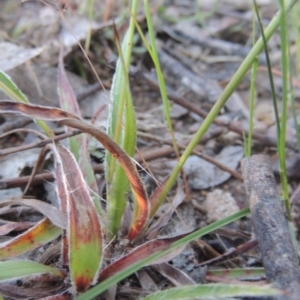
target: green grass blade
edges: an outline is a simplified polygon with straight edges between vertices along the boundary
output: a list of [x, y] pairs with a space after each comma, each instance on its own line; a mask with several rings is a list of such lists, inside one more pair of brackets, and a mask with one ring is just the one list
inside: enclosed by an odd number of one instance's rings
[[[245, 139], [245, 156], [248, 157], [251, 155], [252, 142], [253, 124], [254, 113], [255, 101], [255, 83], [257, 71], [258, 61], [257, 56], [252, 65], [251, 75], [250, 94], [250, 103], [249, 108], [250, 112], [249, 119], [249, 127], [248, 140]], [[255, 43], [256, 35], [256, 22], [255, 17], [253, 17], [253, 21], [252, 40], [252, 45], [256, 44]]]
[[[18, 102], [29, 103], [30, 103], [28, 99], [16, 85], [12, 80], [9, 75], [8, 75], [4, 72], [0, 70], [0, 89], [5, 93], [11, 98]], [[45, 122], [40, 120], [36, 120], [37, 125], [44, 131], [47, 136], [52, 137], [55, 135]]]
[[[0, 70], [0, 89], [11, 98], [18, 102], [30, 103], [27, 98], [16, 85], [8, 75], [4, 72]], [[37, 125], [44, 131], [47, 136], [52, 137], [54, 136], [54, 134], [47, 124], [43, 121], [39, 120], [36, 120]]]
[[300, 73], [300, 33], [299, 29], [300, 21], [299, 15], [300, 3], [299, 1], [293, 8], [292, 19], [293, 33], [295, 37], [296, 51], [296, 71], [299, 79]]
[[254, 114], [255, 100], [255, 91], [256, 91], [255, 87], [255, 83], [257, 71], [258, 63], [258, 59], [255, 59], [252, 66], [251, 75], [250, 95], [250, 104], [249, 111], [250, 109], [249, 122], [249, 130], [248, 137], [246, 155], [244, 156], [248, 157], [251, 155], [252, 143], [253, 123]]
[[[123, 41], [121, 50], [119, 50], [119, 58], [117, 62], [116, 72], [114, 76], [111, 92], [112, 104], [109, 117], [108, 132], [109, 136], [124, 149], [127, 154], [132, 157], [134, 154], [136, 142], [136, 130], [134, 108], [129, 85], [128, 70], [130, 64], [133, 40], [134, 28], [134, 23], [131, 17], [130, 24]], [[110, 237], [112, 238], [117, 232], [119, 228], [126, 203], [126, 197], [129, 187], [129, 182], [123, 170], [108, 151], [105, 158], [106, 164], [107, 196], [107, 210], [108, 216]], [[137, 12], [138, 0], [132, 0], [132, 10], [134, 17]]]
[[[258, 55], [263, 49], [263, 42], [261, 37], [253, 47], [250, 52], [244, 60], [220, 96], [198, 130], [194, 136], [192, 140], [180, 158], [171, 175], [164, 189], [159, 197], [156, 207], [151, 210], [152, 212], [150, 216], [151, 218], [164, 200], [169, 191], [170, 191], [176, 180], [178, 175], [187, 159], [190, 155], [216, 117], [245, 75], [249, 70], [253, 62]], [[266, 29], [264, 33], [267, 41], [269, 40], [279, 26], [281, 13], [278, 13], [272, 20]], [[289, 0], [285, 7], [287, 12], [289, 12], [297, 1], [298, 0]]]
[[18, 102], [20, 102], [29, 103], [28, 99], [16, 85], [12, 80], [9, 75], [2, 71], [0, 71], [0, 87], [3, 92], [4, 92], [11, 98]]
[[234, 269], [216, 269], [208, 270], [206, 274], [206, 275], [211, 276], [215, 276], [229, 279], [230, 278], [238, 278], [238, 279], [242, 278], [246, 278], [260, 276], [265, 276], [265, 273], [264, 268], [236, 268]]
[[[295, 71], [298, 78], [300, 78], [300, 33], [299, 29], [300, 25], [299, 11], [300, 7], [300, 2], [299, 2], [293, 7], [292, 16], [292, 22], [293, 34], [295, 38], [296, 50], [296, 64]], [[290, 60], [289, 85], [290, 85], [291, 97], [292, 112], [294, 121], [294, 125], [296, 130], [296, 135], [297, 141], [298, 151], [300, 151], [300, 133], [299, 126], [297, 118], [297, 110], [295, 100], [295, 93], [293, 83], [293, 73], [292, 60]]]
[[292, 69], [290, 65], [289, 79], [290, 93], [290, 97], [292, 112], [296, 134], [297, 143], [298, 151], [300, 151], [300, 134], [298, 118], [297, 113], [297, 108], [296, 104], [295, 93], [292, 78], [293, 78]]
[[282, 188], [283, 197], [286, 211], [289, 221], [291, 221], [291, 217], [289, 197], [288, 188], [286, 168], [285, 158], [286, 154], [286, 138], [287, 120], [288, 98], [288, 94], [289, 92], [288, 87], [289, 83], [288, 78], [289, 74], [288, 72], [289, 64], [289, 60], [290, 56], [288, 50], [288, 41], [287, 22], [286, 15], [287, 17], [286, 8], [286, 4], [284, 0], [279, 0], [280, 10], [280, 29], [281, 51], [281, 56], [282, 78], [282, 105], [281, 122], [279, 138], [279, 146], [278, 150], [280, 166], [280, 176]]
[[17, 279], [27, 276], [37, 276], [41, 274], [45, 274], [45, 273], [64, 278], [65, 276], [63, 272], [55, 268], [38, 263], [37, 262], [21, 260], [12, 260], [8, 261], [0, 262], [0, 281], [14, 280]]
[[290, 214], [290, 208], [288, 191], [286, 170], [285, 161], [285, 145], [286, 133], [287, 113], [288, 91], [288, 63], [289, 53], [287, 44], [286, 13], [285, 5], [284, 1], [280, 1], [280, 26], [282, 65], [282, 87], [283, 93], [282, 106], [281, 123], [280, 121], [277, 104], [275, 93], [275, 89], [270, 61], [267, 46], [267, 42], [264, 34], [263, 29], [262, 23], [259, 14], [257, 4], [254, 0], [254, 5], [256, 14], [259, 24], [262, 36], [266, 57], [271, 89], [273, 104], [274, 109], [275, 113], [277, 132], [277, 146], [279, 155], [280, 175], [281, 182], [283, 193], [283, 197], [285, 204], [286, 210], [289, 220], [291, 219]]
[[279, 295], [282, 293], [279, 289], [271, 288], [271, 285], [265, 286], [251, 286], [244, 284], [219, 284], [206, 284], [191, 286], [186, 286], [173, 288], [153, 293], [146, 297], [142, 298], [144, 300], [151, 300], [186, 299], [212, 299], [230, 297], [235, 297], [242, 296], [246, 297], [253, 296], [272, 296]]
[[[106, 290], [120, 281], [124, 279], [138, 270], [148, 265], [152, 262], [162, 257], [175, 249], [177, 249], [209, 233], [230, 223], [248, 215], [250, 213], [249, 209], [245, 209], [241, 211], [223, 219], [219, 221], [213, 223], [192, 233], [176, 242], [167, 250], [154, 253], [145, 259], [137, 262], [129, 267], [114, 275], [104, 281], [83, 294], [76, 298], [78, 300], [85, 300], [94, 299], [98, 295], [102, 293]], [[155, 249], [152, 250], [155, 251]]]
[[[264, 32], [263, 26], [261, 20], [258, 9], [258, 7], [255, 0], [253, 0], [254, 4], [255, 11], [259, 26], [262, 38], [265, 54], [267, 63], [268, 73], [269, 78], [270, 82], [271, 92], [273, 104], [275, 115], [277, 129], [278, 135], [280, 131], [280, 121], [277, 103], [276, 98], [275, 88], [272, 71], [271, 62], [269, 56], [266, 38]], [[279, 141], [279, 136], [278, 139]]]
[[161, 95], [163, 102], [164, 109], [164, 113], [167, 123], [169, 129], [171, 134], [173, 147], [177, 157], [179, 157], [179, 150], [176, 141], [172, 124], [170, 113], [170, 106], [167, 94], [167, 91], [165, 82], [163, 74], [160, 65], [155, 39], [155, 35], [153, 27], [152, 19], [148, 0], [144, 0], [144, 4], [146, 15], [148, 30], [150, 38], [151, 44], [152, 54], [152, 58], [154, 63], [159, 84]]

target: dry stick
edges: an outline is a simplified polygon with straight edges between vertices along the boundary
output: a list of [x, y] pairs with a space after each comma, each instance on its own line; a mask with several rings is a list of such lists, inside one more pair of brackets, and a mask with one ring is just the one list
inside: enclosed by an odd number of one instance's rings
[[219, 264], [224, 262], [235, 257], [244, 253], [250, 250], [256, 246], [257, 246], [257, 240], [255, 239], [251, 239], [253, 240], [248, 241], [241, 245], [235, 248], [231, 248], [225, 253], [209, 260], [201, 263], [197, 265], [197, 267], [210, 266], [210, 265]]
[[[21, 177], [8, 179], [6, 180], [1, 180], [0, 183], [0, 190], [13, 188], [26, 186], [31, 176], [23, 176]], [[47, 182], [53, 182], [54, 180], [54, 176], [52, 173], [48, 172], [48, 173], [36, 174], [31, 184], [34, 185], [38, 185]]]
[[[227, 172], [237, 179], [242, 180], [242, 177], [240, 173], [232, 169], [221, 163], [209, 156], [199, 151], [193, 150], [193, 152], [192, 153], [200, 157], [210, 163], [214, 165], [224, 171]], [[163, 146], [165, 147], [161, 148], [156, 151], [151, 150], [147, 153], [143, 153], [143, 156], [145, 160], [147, 160], [154, 159], [154, 156], [157, 155], [161, 156], [165, 156], [174, 153], [174, 149], [173, 148], [168, 146]], [[165, 144], [170, 144], [170, 141], [163, 141], [162, 139], [148, 134], [147, 137], [157, 140], [157, 141], [167, 143]], [[179, 149], [184, 150], [187, 146], [177, 142]], [[159, 158], [157, 156], [155, 158]], [[164, 155], [161, 154], [163, 153]]]
[[58, 135], [53, 138], [50, 138], [40, 141], [29, 144], [11, 148], [0, 150], [0, 156], [6, 155], [18, 152], [23, 151], [34, 148], [38, 147], [42, 147], [46, 145], [47, 144], [51, 143], [80, 134], [81, 133], [83, 133], [79, 130], [74, 130], [69, 132], [68, 132]]
[[[154, 151], [142, 152], [143, 160], [139, 155], [135, 157], [135, 160], [141, 164], [145, 159], [147, 161], [167, 156], [175, 152], [174, 151], [173, 147], [166, 145]], [[31, 176], [22, 176], [24, 177], [13, 178], [5, 180], [0, 180], [0, 189], [6, 189], [25, 186], [28, 182]], [[231, 169], [219, 162], [215, 160], [211, 157], [204, 154], [198, 151], [194, 150], [193, 153], [232, 175], [234, 177], [240, 180], [242, 179], [241, 175], [236, 171]], [[54, 176], [50, 173], [42, 173], [35, 176], [30, 184], [37, 185], [46, 182], [50, 182], [54, 181]], [[42, 147], [48, 143], [70, 136], [72, 132], [74, 135], [82, 132], [78, 131], [74, 131], [69, 133], [65, 133], [56, 137], [53, 139], [49, 139], [35, 143], [34, 142], [34, 147]], [[25, 145], [20, 147], [12, 148], [5, 150], [0, 150], [0, 156], [4, 154], [12, 153], [17, 151], [11, 151], [18, 148], [18, 151], [24, 150], [29, 148], [33, 148], [33, 144]], [[93, 166], [94, 172], [99, 173], [103, 171], [103, 165], [98, 164]], [[179, 144], [179, 148], [184, 148], [184, 145]]]
[[[25, 186], [29, 180], [31, 176], [22, 176], [22, 177], [0, 180], [0, 190], [12, 188]], [[164, 157], [173, 153], [174, 151], [173, 147], [169, 146], [165, 146], [155, 151], [153, 151], [142, 153], [143, 157], [145, 160], [149, 160], [157, 158]], [[55, 178], [54, 178], [53, 174], [48, 172], [49, 173], [43, 173], [36, 175], [35, 176], [31, 184], [33, 185], [37, 185], [46, 182], [50, 182], [54, 181]], [[103, 171], [103, 166], [102, 164], [98, 164], [93, 166], [93, 169], [95, 173], [99, 173]], [[142, 161], [140, 157], [136, 157], [135, 160], [141, 163]], [[38, 142], [45, 144], [46, 141], [41, 141], [43, 142]]]
[[[0, 190], [8, 189], [12, 188], [23, 187], [27, 185], [29, 180], [30, 180], [31, 176], [23, 176], [21, 177], [13, 178], [5, 180], [0, 180]], [[52, 182], [56, 179], [55, 178], [53, 174], [49, 172], [45, 172], [45, 173], [36, 174], [32, 180], [31, 185], [37, 185], [42, 184], [46, 182]], [[93, 165], [93, 169], [95, 173], [102, 173], [103, 171], [103, 165], [99, 164]]]
[[26, 117], [21, 117], [21, 116], [11, 121], [8, 121], [4, 123], [4, 124], [0, 126], [0, 134], [1, 134], [14, 129], [17, 128], [22, 128], [33, 122], [34, 121], [30, 118]]
[[16, 133], [24, 132], [29, 133], [31, 133], [38, 136], [41, 140], [47, 139], [47, 136], [40, 132], [36, 130], [28, 128], [18, 128], [11, 130], [2, 134], [0, 134], [0, 139], [1, 139], [9, 135]]
[[[173, 92], [168, 91], [168, 95], [169, 99], [173, 101], [177, 104], [195, 113], [204, 118], [207, 116], [207, 112], [192, 103], [183, 97], [179, 96]], [[239, 126], [232, 123], [228, 123], [223, 121], [216, 117], [213, 122], [217, 125], [226, 128], [243, 136], [243, 134], [248, 135], [248, 130], [244, 129]], [[264, 145], [277, 147], [277, 142], [276, 140], [265, 135], [257, 132], [253, 132], [253, 138], [263, 143]], [[138, 75], [142, 77], [154, 90], [159, 91], [159, 87], [156, 80], [152, 79], [150, 75], [143, 73], [138, 72], [132, 75]], [[295, 145], [287, 140], [287, 147], [292, 148], [290, 149], [295, 149]]]
[[241, 164], [243, 176], [247, 193], [249, 199], [253, 225], [257, 240], [262, 254], [262, 258], [268, 282], [273, 283], [275, 287], [288, 291], [288, 294], [275, 298], [282, 300], [298, 300], [300, 293], [300, 271], [296, 254], [294, 250], [288, 227], [288, 223], [285, 217], [282, 204], [277, 194], [277, 188], [269, 157], [262, 155], [257, 155], [243, 159]]

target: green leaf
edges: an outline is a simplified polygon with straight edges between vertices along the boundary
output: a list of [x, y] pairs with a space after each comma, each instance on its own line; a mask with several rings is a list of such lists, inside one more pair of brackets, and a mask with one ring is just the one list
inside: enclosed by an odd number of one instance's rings
[[31, 261], [15, 260], [9, 260], [11, 261], [0, 262], [0, 281], [5, 281], [14, 279], [18, 279], [22, 277], [29, 276], [44, 274], [49, 274], [63, 278], [65, 277], [65, 273], [55, 268]]
[[234, 269], [216, 269], [208, 270], [205, 275], [214, 276], [225, 278], [245, 278], [259, 276], [265, 276], [265, 273], [264, 268], [236, 268]]
[[[115, 37], [117, 41], [117, 45], [119, 52], [119, 58], [117, 62], [116, 71], [113, 80], [111, 95], [112, 103], [110, 108], [108, 130], [108, 134], [131, 158], [134, 154], [136, 142], [136, 129], [134, 108], [129, 85], [128, 70], [130, 64], [133, 41], [134, 29], [134, 23], [131, 17], [129, 27], [123, 40], [122, 47], [120, 47], [117, 33], [115, 31]], [[105, 156], [107, 189], [107, 212], [108, 214], [110, 238], [117, 234], [121, 221], [122, 216], [126, 205], [126, 195], [129, 189], [129, 182], [123, 170], [111, 154], [108, 151]], [[137, 12], [138, 0], [132, 1], [132, 14], [135, 16]], [[134, 218], [138, 218], [137, 214], [138, 209], [135, 208], [140, 204], [135, 200], [135, 207]], [[145, 223], [145, 219], [141, 222]]]
[[21, 91], [12, 80], [9, 75], [2, 71], [0, 71], [0, 89], [1, 89], [12, 99], [19, 102], [29, 103], [28, 99]]
[[212, 299], [229, 297], [248, 296], [269, 296], [280, 295], [281, 291], [277, 289], [271, 288], [270, 284], [269, 286], [256, 286], [243, 284], [239, 285], [223, 284], [204, 284], [202, 285], [190, 286], [178, 287], [165, 290], [154, 293], [142, 299], [145, 300], [151, 300], [186, 299]]
[[[29, 104], [30, 103], [28, 99], [21, 91], [12, 80], [9, 75], [8, 75], [4, 72], [0, 70], [0, 89], [13, 99], [18, 102], [21, 102]], [[44, 121], [38, 120], [36, 122], [39, 127], [50, 137], [54, 136], [54, 134]]]

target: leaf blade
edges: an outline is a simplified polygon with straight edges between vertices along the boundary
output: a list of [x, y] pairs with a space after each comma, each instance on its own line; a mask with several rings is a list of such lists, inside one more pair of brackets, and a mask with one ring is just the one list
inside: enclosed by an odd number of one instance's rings
[[[18, 102], [28, 103], [29, 104], [30, 103], [28, 99], [25, 94], [22, 93], [22, 92], [12, 80], [9, 75], [4, 72], [0, 70], [0, 89], [4, 92], [10, 97]], [[54, 134], [50, 128], [49, 128], [45, 122], [38, 120], [37, 122], [38, 126], [50, 137], [55, 135]]]
[[65, 278], [65, 273], [55, 268], [31, 261], [19, 260], [11, 260], [9, 261], [0, 262], [0, 281], [5, 281], [14, 279], [18, 279], [27, 276], [31, 276], [35, 275], [37, 276], [41, 274], [45, 274], [45, 273], [62, 278]]
[[188, 286], [173, 288], [158, 292], [152, 294], [148, 296], [143, 298], [143, 300], [157, 300], [180, 299], [191, 299], [195, 298], [200, 299], [212, 299], [229, 297], [248, 296], [275, 296], [283, 293], [279, 290], [271, 287], [270, 285], [266, 286], [252, 286], [244, 284], [245, 285], [213, 284], [201, 284], [203, 285]]
[[92, 284], [99, 270], [102, 259], [102, 234], [100, 222], [92, 199], [88, 191], [86, 184], [78, 166], [74, 158], [69, 150], [61, 145], [57, 145], [57, 149], [62, 161], [63, 169], [66, 179], [68, 194], [67, 212], [68, 216], [68, 227], [67, 234], [69, 249], [69, 262], [72, 280], [78, 292], [83, 292]]
[[53, 225], [48, 219], [44, 219], [22, 234], [19, 235], [15, 238], [4, 243], [0, 244], [0, 260], [8, 259], [22, 254], [34, 249], [46, 243], [55, 239], [62, 233], [62, 229]]

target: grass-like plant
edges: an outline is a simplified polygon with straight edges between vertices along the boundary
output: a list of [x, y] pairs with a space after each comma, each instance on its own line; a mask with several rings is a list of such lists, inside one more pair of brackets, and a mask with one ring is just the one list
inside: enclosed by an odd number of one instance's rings
[[[119, 51], [119, 58], [117, 62], [116, 71], [113, 80], [111, 92], [111, 101], [108, 125], [108, 134], [116, 143], [120, 145], [128, 155], [132, 157], [134, 155], [136, 143], [136, 131], [135, 118], [132, 99], [129, 84], [128, 71], [130, 64], [133, 41], [134, 27], [134, 23], [132, 18], [123, 41], [122, 48], [119, 42], [117, 34], [117, 44]], [[127, 201], [127, 195], [129, 186], [129, 182], [124, 171], [112, 156], [107, 150], [105, 160], [106, 168], [105, 172], [106, 176], [107, 206], [107, 211], [109, 223], [110, 236], [111, 238], [116, 235], [119, 229], [122, 217]], [[142, 220], [141, 227], [145, 223], [148, 216], [148, 210], [147, 203], [141, 203], [143, 207], [140, 206], [139, 198], [141, 199], [137, 194], [133, 193], [134, 199], [136, 204], [134, 214], [136, 218], [142, 217], [146, 220]], [[138, 1], [133, 0], [131, 9], [134, 16], [136, 16]]]
[[[259, 39], [241, 65], [187, 147], [170, 176], [149, 199], [133, 159], [136, 141], [136, 132], [134, 108], [129, 85], [128, 71], [130, 64], [134, 31], [136, 26], [153, 60], [159, 82], [164, 105], [165, 116], [173, 139], [173, 144], [176, 152], [176, 144], [170, 120], [168, 99], [155, 44], [154, 33], [148, 1], [144, 0], [144, 5], [151, 42], [147, 42], [135, 20], [139, 1], [133, 0], [130, 12], [131, 18], [128, 30], [121, 44], [115, 30], [116, 43], [119, 55], [111, 91], [111, 101], [107, 133], [92, 125], [82, 119], [76, 99], [63, 68], [62, 53], [60, 57], [58, 86], [61, 109], [50, 107], [31, 105], [22, 93], [4, 72], [0, 73], [0, 88], [16, 101], [0, 101], [0, 111], [26, 115], [34, 119], [60, 122], [68, 130], [75, 128], [80, 130], [83, 134], [69, 139], [69, 147], [65, 147], [58, 143], [51, 143], [42, 150], [41, 158], [51, 151], [54, 161], [55, 186], [60, 204], [59, 208], [34, 200], [27, 199], [18, 203], [34, 207], [44, 214], [45, 218], [22, 234], [5, 243], [0, 245], [0, 260], [8, 260], [56, 239], [60, 236], [61, 250], [61, 268], [47, 266], [41, 263], [25, 261], [6, 261], [0, 263], [0, 284], [6, 281], [30, 276], [38, 281], [41, 274], [54, 277], [56, 281], [66, 281], [65, 290], [67, 296], [79, 299], [92, 299], [143, 267], [158, 263], [163, 258], [171, 260], [187, 244], [225, 225], [249, 214], [248, 208], [207, 226], [184, 235], [168, 238], [154, 238], [146, 242], [145, 235], [150, 228], [149, 223], [173, 186], [185, 162], [221, 109], [263, 49], [263, 40]], [[174, 299], [174, 296], [187, 299], [193, 297], [205, 299], [221, 296], [235, 296], [272, 295], [280, 293], [268, 287], [212, 285], [196, 285], [167, 290], [146, 297], [145, 299]], [[106, 209], [102, 208], [97, 198], [97, 189], [87, 150], [88, 136], [96, 138], [106, 148], [105, 170], [107, 197]], [[105, 257], [105, 243], [119, 243], [118, 234], [125, 231], [122, 225], [122, 217], [128, 201], [128, 191], [130, 187], [133, 200], [132, 222], [128, 231], [125, 235], [130, 241], [131, 251], [104, 267], [102, 262]], [[281, 11], [272, 21], [264, 32], [265, 39], [269, 40], [297, 0], [291, 0], [281, 5]], [[39, 121], [37, 123], [48, 136], [53, 137], [51, 131]], [[57, 291], [57, 297], [63, 299], [62, 291]], [[69, 288], [73, 290], [73, 296], [68, 292]], [[8, 205], [8, 200], [0, 205]]]

